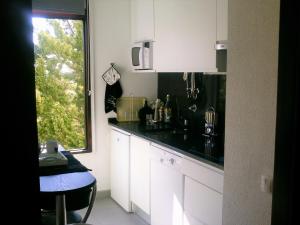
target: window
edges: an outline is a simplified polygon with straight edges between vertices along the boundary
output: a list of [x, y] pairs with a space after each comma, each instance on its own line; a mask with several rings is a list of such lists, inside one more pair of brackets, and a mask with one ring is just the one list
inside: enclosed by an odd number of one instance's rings
[[[91, 152], [91, 104], [90, 87], [89, 64], [88, 17], [86, 9], [81, 11], [85, 13], [74, 13], [68, 5], [77, 2], [83, 2], [84, 9], [88, 2], [80, 0], [74, 1], [52, 1], [50, 5], [37, 4], [41, 1], [33, 1], [33, 38], [35, 54], [36, 99], [37, 111], [38, 137], [40, 143], [53, 139], [59, 141], [66, 150], [71, 150], [74, 152]], [[57, 7], [55, 3], [60, 4], [64, 3], [62, 7]], [[42, 1], [44, 3], [48, 1]]]

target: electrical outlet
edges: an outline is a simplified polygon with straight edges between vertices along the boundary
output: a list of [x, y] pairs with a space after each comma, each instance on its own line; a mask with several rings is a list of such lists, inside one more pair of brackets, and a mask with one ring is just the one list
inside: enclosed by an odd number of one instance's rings
[[261, 192], [270, 193], [272, 192], [272, 181], [271, 177], [269, 177], [265, 175], [261, 175], [261, 181], [260, 186]]

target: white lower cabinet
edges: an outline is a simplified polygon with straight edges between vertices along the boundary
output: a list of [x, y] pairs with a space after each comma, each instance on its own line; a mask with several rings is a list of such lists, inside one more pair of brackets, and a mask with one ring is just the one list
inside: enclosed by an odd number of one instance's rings
[[206, 225], [206, 224], [201, 222], [197, 219], [192, 216], [186, 211], [184, 212], [183, 221], [183, 225]]
[[182, 209], [183, 197], [183, 176], [180, 170], [180, 163], [181, 159], [174, 155], [167, 153], [160, 149], [152, 146], [151, 153], [151, 196], [151, 225], [182, 225], [182, 217], [183, 213]]
[[144, 139], [134, 136], [130, 136], [130, 164], [131, 162], [130, 169], [130, 193], [131, 201], [137, 206], [141, 209], [147, 214], [150, 214], [150, 160], [149, 156], [150, 148], [150, 142]]
[[223, 180], [224, 178], [224, 171], [194, 159], [189, 158], [170, 149], [118, 130], [112, 128], [111, 133], [111, 197], [121, 206], [127, 211], [131, 212], [131, 203], [133, 203], [150, 216], [151, 225], [222, 225]]
[[182, 165], [182, 170], [185, 175], [184, 192], [184, 212], [183, 225], [222, 225], [222, 213], [223, 191], [223, 171], [217, 169], [213, 169], [196, 163], [186, 159], [184, 159]]
[[112, 129], [111, 132], [111, 197], [121, 206], [127, 211], [129, 212], [131, 211], [131, 207], [129, 193], [129, 153], [129, 143], [130, 138], [129, 134], [128, 134]]
[[184, 225], [204, 224], [205, 225], [222, 225], [222, 194], [217, 192], [214, 190], [186, 176], [185, 179], [184, 202], [184, 209], [185, 213], [184, 217]]

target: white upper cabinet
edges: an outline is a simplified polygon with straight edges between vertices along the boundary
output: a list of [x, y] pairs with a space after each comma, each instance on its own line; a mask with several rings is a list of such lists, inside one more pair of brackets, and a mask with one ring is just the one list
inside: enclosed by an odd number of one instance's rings
[[149, 40], [154, 40], [154, 4], [153, 0], [131, 0], [131, 28], [132, 42], [142, 41]]
[[216, 63], [216, 42], [222, 43], [228, 39], [228, 0], [131, 0], [131, 26], [132, 42], [153, 40], [153, 54], [154, 70], [157, 72], [217, 72]]
[[155, 37], [154, 48], [154, 67], [157, 72], [216, 72], [216, 53], [215, 46], [217, 34], [217, 30], [216, 25], [217, 21], [217, 7], [216, 0], [154, 0]]
[[217, 0], [217, 40], [220, 41], [228, 40], [228, 0]]

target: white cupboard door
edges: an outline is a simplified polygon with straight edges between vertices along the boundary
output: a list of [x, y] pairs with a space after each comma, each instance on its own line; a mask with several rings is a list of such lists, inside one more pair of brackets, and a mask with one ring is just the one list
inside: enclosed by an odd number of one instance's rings
[[192, 220], [199, 221], [199, 224], [204, 223], [202, 224], [209, 225], [222, 225], [222, 194], [213, 190], [206, 186], [186, 176], [185, 179], [184, 202], [184, 216], [185, 224], [183, 225], [195, 224], [195, 222], [189, 223], [188, 219], [190, 214]]
[[181, 173], [171, 168], [164, 165], [158, 161], [151, 160], [151, 225], [182, 225], [182, 209], [183, 187], [183, 177]]
[[224, 175], [224, 171], [221, 170], [208, 165], [205, 165], [205, 163], [198, 162], [198, 163], [195, 162], [187, 159], [183, 159], [185, 160], [182, 160], [182, 172], [187, 176], [192, 178], [200, 183], [204, 184], [212, 189], [216, 190], [218, 192], [223, 193]]
[[131, 207], [129, 195], [129, 135], [124, 134], [115, 130], [111, 130], [111, 197], [121, 206], [127, 211], [131, 211]]
[[217, 0], [217, 40], [219, 41], [228, 40], [228, 0]]
[[183, 225], [208, 225], [206, 224], [201, 222], [189, 214], [190, 213], [184, 212], [183, 221]]
[[150, 40], [154, 40], [154, 5], [153, 0], [131, 0], [131, 28], [132, 42]]
[[217, 71], [216, 66], [216, 52], [215, 48], [216, 38], [216, 0], [154, 0], [155, 30], [154, 55], [154, 66], [158, 72], [213, 72]]
[[140, 138], [131, 135], [130, 144], [130, 160], [131, 164], [130, 169], [130, 180], [131, 186], [130, 184], [131, 201], [145, 212], [145, 213], [150, 214], [150, 160], [149, 156], [150, 146], [150, 142]]

